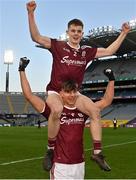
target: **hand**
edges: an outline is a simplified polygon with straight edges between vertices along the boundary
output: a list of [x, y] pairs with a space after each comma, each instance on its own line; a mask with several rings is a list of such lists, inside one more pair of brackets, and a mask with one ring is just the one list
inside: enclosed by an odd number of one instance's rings
[[103, 69], [105, 70], [103, 71], [105, 75], [109, 78], [109, 81], [115, 81], [115, 77], [113, 72], [112, 69], [108, 68], [107, 69]]
[[122, 31], [127, 34], [130, 30], [131, 29], [129, 24], [127, 23], [123, 23], [122, 27]]
[[28, 13], [33, 12], [34, 12], [34, 11], [36, 8], [36, 2], [35, 1], [31, 1], [26, 4], [26, 5]]

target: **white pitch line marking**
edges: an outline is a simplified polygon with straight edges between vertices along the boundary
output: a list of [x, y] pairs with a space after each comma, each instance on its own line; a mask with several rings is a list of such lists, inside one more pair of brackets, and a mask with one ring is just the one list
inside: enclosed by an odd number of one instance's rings
[[[36, 157], [32, 158], [26, 159], [14, 161], [3, 163], [0, 164], [2, 166], [13, 164], [25, 162], [30, 161], [41, 159], [43, 159], [43, 157]], [[102, 148], [105, 148], [113, 147], [125, 145], [129, 144], [136, 143], [136, 141], [131, 141], [122, 143], [115, 144], [107, 145]], [[85, 152], [90, 150], [92, 149], [85, 149]]]
[[29, 161], [40, 159], [44, 158], [42, 157], [36, 157], [34, 158], [25, 159], [21, 160], [13, 161], [5, 163], [1, 163], [0, 165], [4, 165], [2, 166], [6, 165], [18, 163]]
[[[136, 143], [136, 141], [129, 141], [131, 142], [126, 142], [122, 143], [114, 144], [103, 146], [103, 148], [107, 148], [112, 147], [120, 146], [129, 144]], [[87, 149], [84, 151], [88, 151], [93, 149]]]

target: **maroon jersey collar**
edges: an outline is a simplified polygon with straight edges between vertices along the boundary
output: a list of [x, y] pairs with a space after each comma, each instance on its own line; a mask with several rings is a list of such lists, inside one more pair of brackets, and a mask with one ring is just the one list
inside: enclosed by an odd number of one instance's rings
[[78, 50], [80, 49], [80, 45], [79, 44], [78, 48], [75, 48], [70, 45], [68, 41], [67, 44], [70, 48], [70, 49], [75, 50], [79, 51]]
[[77, 108], [75, 107], [69, 107], [65, 105], [64, 106], [65, 108], [71, 110], [75, 110]]

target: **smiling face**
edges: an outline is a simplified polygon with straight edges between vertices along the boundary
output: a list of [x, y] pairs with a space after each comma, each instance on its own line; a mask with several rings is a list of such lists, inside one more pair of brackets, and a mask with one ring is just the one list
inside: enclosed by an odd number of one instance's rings
[[69, 38], [68, 39], [69, 44], [75, 48], [77, 48], [78, 47], [81, 40], [83, 36], [83, 27], [79, 25], [71, 24], [68, 29], [67, 34]]
[[75, 105], [75, 103], [77, 99], [78, 94], [77, 91], [73, 90], [71, 91], [67, 91], [61, 90], [61, 94], [60, 92], [64, 105], [71, 107], [74, 107]]
[[69, 81], [66, 81], [62, 83], [62, 87], [60, 93], [60, 95], [63, 101], [64, 105], [71, 107], [74, 107], [75, 103], [77, 99], [78, 93], [78, 85], [75, 81], [71, 80], [67, 80]]
[[82, 38], [84, 33], [83, 32], [83, 26], [84, 28], [83, 22], [79, 19], [72, 19], [72, 20], [68, 22], [68, 27], [67, 31], [68, 39], [69, 44], [74, 48], [79, 48], [79, 44]]

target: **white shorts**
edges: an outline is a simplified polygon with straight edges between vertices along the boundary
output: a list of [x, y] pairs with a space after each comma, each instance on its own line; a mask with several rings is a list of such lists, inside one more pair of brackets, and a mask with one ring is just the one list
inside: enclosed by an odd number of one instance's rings
[[[55, 94], [60, 95], [58, 92], [49, 90], [48, 92], [47, 90], [47, 95]], [[78, 90], [77, 95], [81, 95], [81, 94]]]
[[59, 95], [59, 93], [55, 91], [49, 91], [51, 90], [47, 91], [47, 95], [55, 94]]
[[52, 180], [56, 180], [57, 178], [57, 180], [61, 179], [66, 180], [68, 179], [73, 180], [77, 179], [80, 180], [84, 180], [85, 168], [85, 162], [81, 162], [83, 163], [74, 164], [70, 164], [54, 163], [54, 164], [50, 172], [50, 179]]

